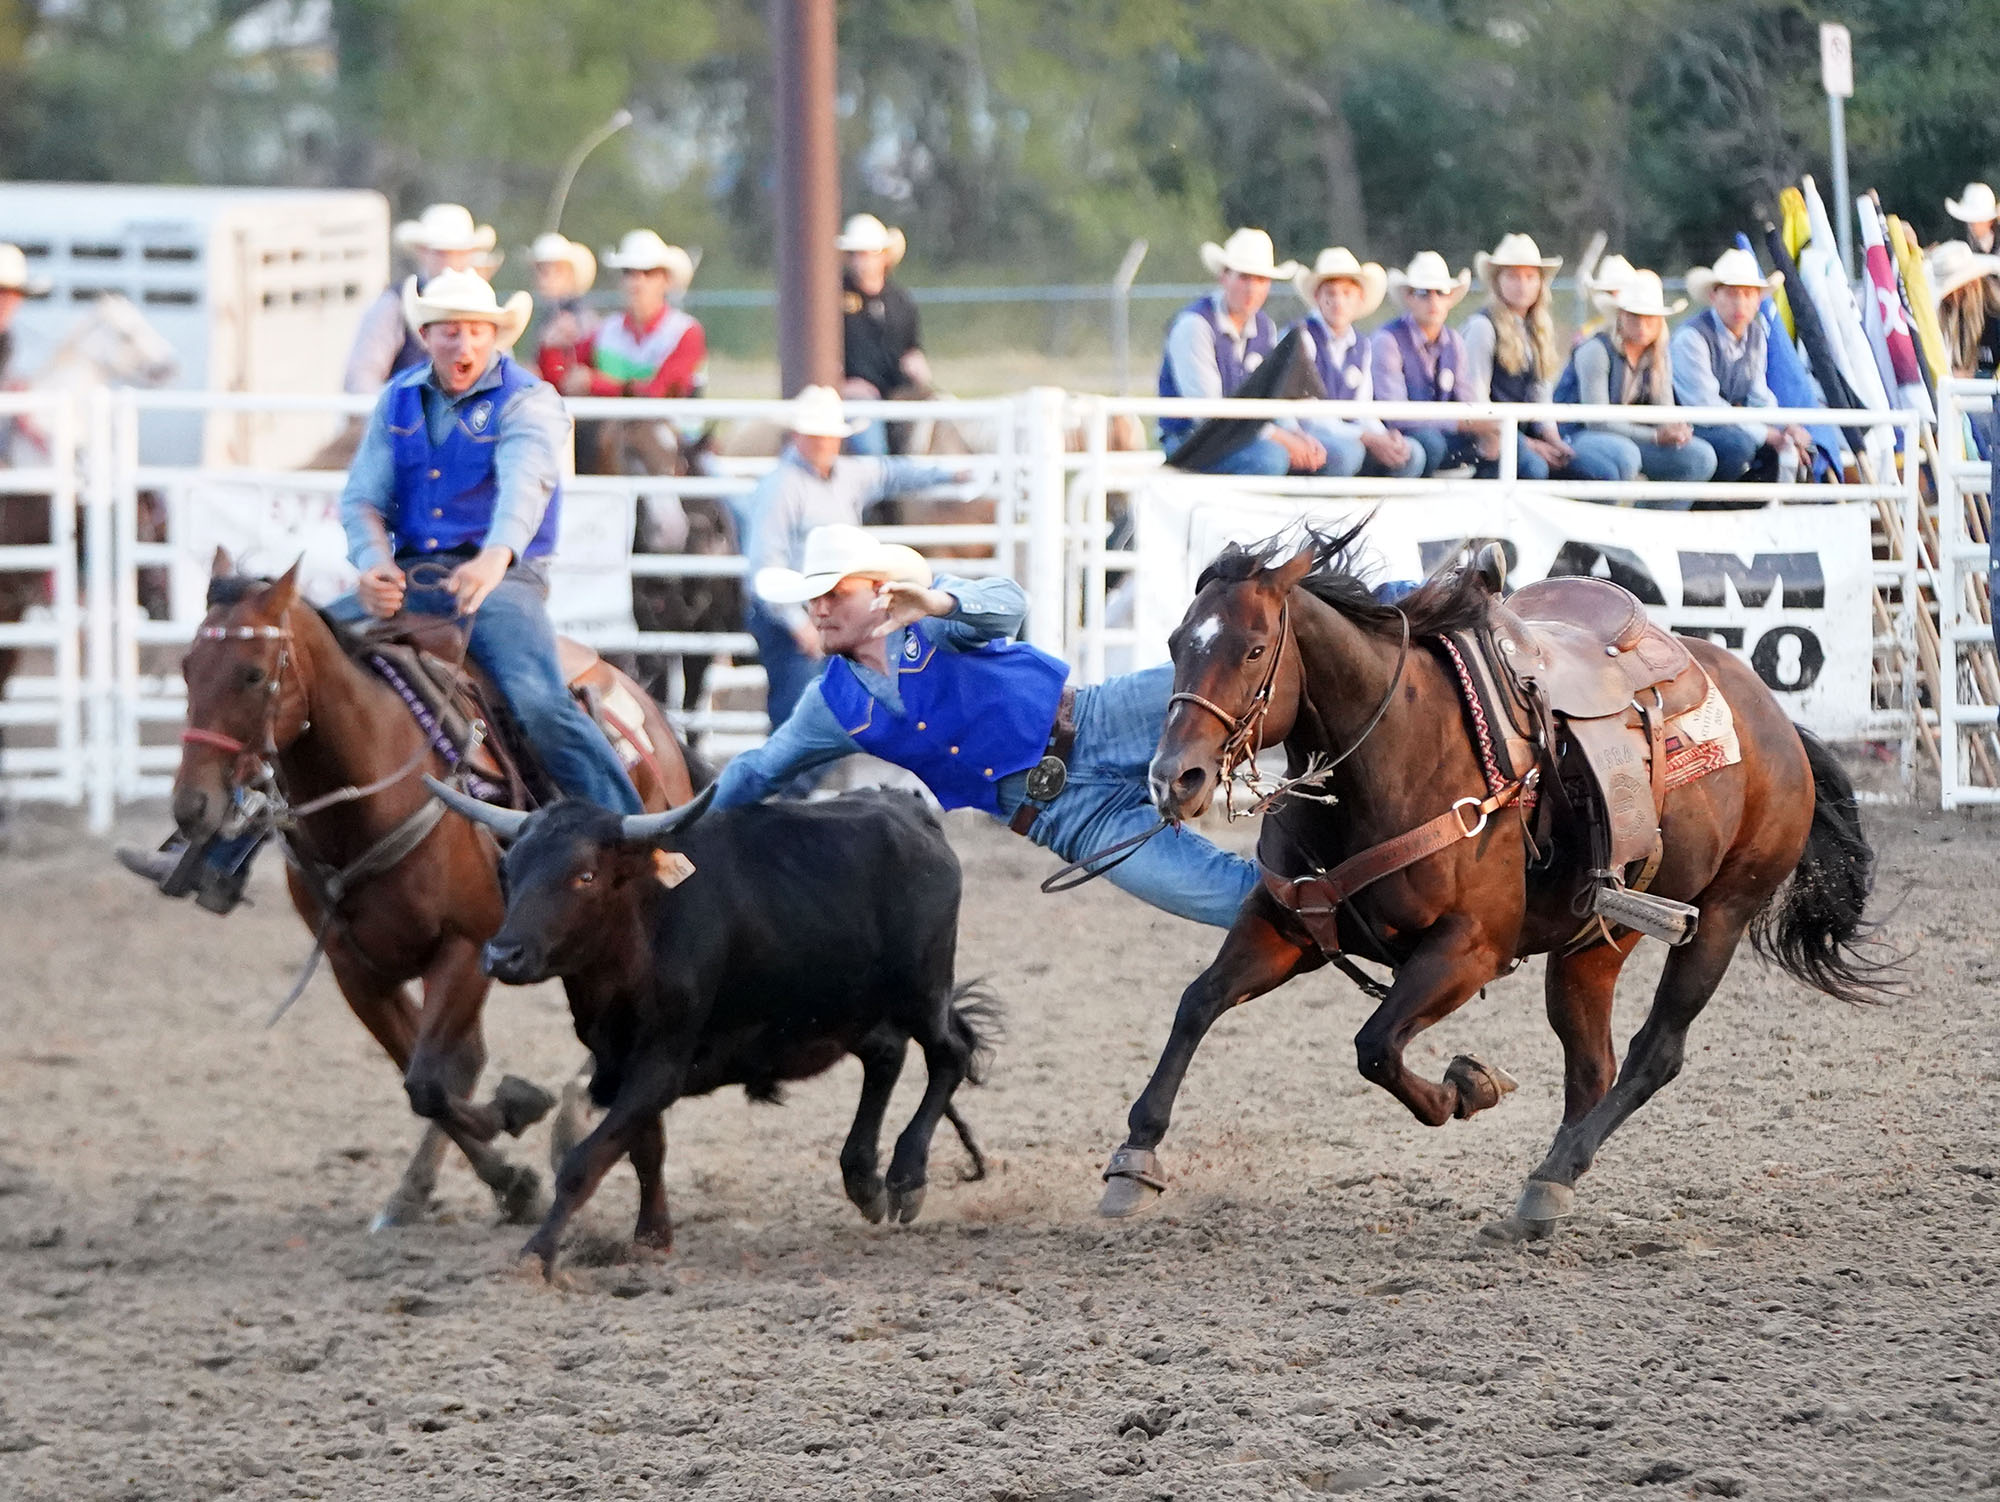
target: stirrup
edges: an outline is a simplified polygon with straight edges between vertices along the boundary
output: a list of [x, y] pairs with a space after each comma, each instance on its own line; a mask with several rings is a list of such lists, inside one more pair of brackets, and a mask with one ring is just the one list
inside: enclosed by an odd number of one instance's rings
[[1672, 946], [1684, 944], [1694, 937], [1698, 927], [1699, 910], [1691, 905], [1648, 893], [1634, 891], [1617, 882], [1601, 882], [1593, 892], [1591, 913], [1609, 924], [1633, 930], [1661, 940]]

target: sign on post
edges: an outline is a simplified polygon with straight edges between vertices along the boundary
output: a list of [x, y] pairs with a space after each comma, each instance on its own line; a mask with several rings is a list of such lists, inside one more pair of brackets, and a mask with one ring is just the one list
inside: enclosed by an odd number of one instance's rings
[[1830, 97], [1851, 98], [1854, 92], [1851, 34], [1845, 25], [1837, 23], [1823, 23], [1820, 27], [1820, 48], [1823, 88]]

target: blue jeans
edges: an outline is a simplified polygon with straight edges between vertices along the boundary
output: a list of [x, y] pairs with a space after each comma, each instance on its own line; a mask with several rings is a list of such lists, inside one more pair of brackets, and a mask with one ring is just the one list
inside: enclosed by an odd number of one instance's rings
[[[1581, 460], [1588, 442], [1595, 462], [1613, 473], [1591, 476], [1629, 482], [1641, 477], [1667, 482], [1698, 483], [1707, 481], [1715, 470], [1716, 456], [1712, 447], [1697, 436], [1676, 447], [1650, 442], [1638, 442], [1624, 435], [1576, 429], [1569, 438]], [[1685, 511], [1692, 507], [1693, 497], [1681, 497], [1640, 500], [1636, 504], [1639, 509]]]
[[1719, 482], [1735, 481], [1742, 478], [1750, 468], [1762, 446], [1757, 439], [1740, 429], [1732, 426], [1699, 426], [1695, 428], [1696, 438], [1709, 446], [1717, 459], [1712, 477]]
[[811, 656], [801, 649], [789, 628], [762, 604], [753, 600], [746, 614], [746, 628], [756, 641], [759, 657], [767, 677], [767, 712], [773, 729], [788, 719], [806, 688], [817, 679], [824, 667], [824, 659]]
[[1272, 439], [1258, 438], [1211, 466], [1203, 472], [1215, 474], [1259, 476], [1285, 476], [1290, 470], [1290, 457], [1285, 448]]
[[[558, 788], [566, 795], [621, 813], [641, 813], [638, 797], [609, 741], [569, 692], [558, 663], [555, 635], [546, 610], [546, 587], [534, 572], [513, 568], [483, 602], [472, 620], [467, 654], [490, 678]], [[449, 617], [457, 613], [453, 597], [440, 586], [409, 584], [403, 608], [408, 613]], [[366, 615], [355, 595], [336, 600], [327, 612], [338, 620], [357, 620]], [[402, 569], [426, 560], [406, 557], [397, 559]]]
[[1394, 468], [1384, 465], [1369, 455], [1356, 431], [1338, 431], [1317, 424], [1305, 423], [1301, 426], [1324, 446], [1328, 460], [1316, 473], [1321, 476], [1346, 477], [1362, 474], [1385, 477], [1418, 478], [1424, 473], [1427, 455], [1422, 445], [1411, 441], [1404, 464]]
[[[1067, 861], [1079, 860], [1128, 837], [1144, 833], [1159, 821], [1147, 787], [1147, 773], [1163, 728], [1173, 677], [1172, 664], [1164, 664], [1077, 690], [1077, 731], [1066, 787], [1036, 819], [1028, 838]], [[1226, 929], [1259, 879], [1255, 861], [1224, 851], [1186, 827], [1164, 830], [1106, 873], [1105, 880], [1162, 911]], [[1023, 800], [1018, 776], [1002, 786], [1001, 818], [1010, 818]]]
[[1424, 460], [1421, 476], [1432, 476], [1440, 470], [1476, 460], [1476, 453], [1470, 440], [1460, 433], [1435, 427], [1417, 427], [1403, 430], [1407, 438], [1423, 452]]

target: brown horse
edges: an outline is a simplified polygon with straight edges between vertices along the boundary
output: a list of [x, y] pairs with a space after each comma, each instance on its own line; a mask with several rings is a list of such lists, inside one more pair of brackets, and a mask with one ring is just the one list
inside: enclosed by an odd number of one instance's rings
[[[289, 895], [304, 922], [323, 937], [327, 959], [353, 1012], [397, 1063], [413, 1110], [430, 1124], [399, 1185], [370, 1229], [405, 1223], [423, 1213], [448, 1140], [458, 1144], [510, 1222], [534, 1223], [547, 1209], [536, 1172], [510, 1163], [489, 1144], [502, 1129], [515, 1136], [548, 1110], [554, 1099], [526, 1082], [511, 1079], [484, 1105], [469, 1098], [486, 1061], [480, 1019], [490, 980], [480, 971], [479, 952], [505, 916], [494, 843], [484, 831], [454, 815], [426, 825], [434, 806], [419, 774], [448, 772], [396, 692], [350, 656], [333, 626], [298, 595], [296, 566], [275, 582], [224, 575], [211, 581], [210, 608], [184, 661], [189, 711], [172, 801], [176, 823], [191, 843], [208, 839], [222, 825], [240, 789], [270, 787], [299, 815], [287, 837]], [[655, 752], [633, 769], [634, 784], [649, 811], [679, 805], [693, 795], [677, 743], [650, 700], [600, 663], [605, 686], [621, 682], [646, 709], [644, 730]], [[421, 981], [421, 1006], [406, 987]], [[394, 855], [407, 832], [416, 842]]]
[[[1614, 982], [1641, 935], [1613, 927], [1614, 940], [1575, 945], [1592, 881], [1588, 831], [1557, 816], [1553, 848], [1531, 864], [1527, 825], [1517, 803], [1475, 821], [1467, 809], [1448, 846], [1362, 888], [1338, 907], [1339, 949], [1390, 964], [1395, 979], [1356, 1037], [1359, 1070], [1433, 1127], [1495, 1105], [1513, 1081], [1476, 1059], [1460, 1055], [1440, 1083], [1419, 1077], [1404, 1065], [1405, 1046], [1527, 955], [1547, 954], [1546, 1011], [1566, 1053], [1565, 1117], [1545, 1160], [1532, 1174], [1509, 1229], [1542, 1235], [1574, 1205], [1574, 1185], [1612, 1131], [1680, 1071], [1687, 1031], [1717, 986], [1747, 928], [1760, 951], [1811, 987], [1853, 1001], [1876, 992], [1877, 968], [1856, 952], [1872, 865], [1848, 780], [1823, 746], [1791, 725], [1772, 693], [1738, 659], [1702, 640], [1685, 643], [1733, 711], [1742, 759], [1669, 792], [1661, 822], [1663, 852], [1651, 892], [1699, 907], [1696, 935], [1669, 953], [1650, 1013], [1618, 1070], [1611, 1029]], [[1314, 533], [1298, 553], [1280, 542], [1227, 550], [1204, 572], [1188, 614], [1171, 638], [1175, 690], [1149, 777], [1156, 807], [1174, 822], [1200, 814], [1243, 749], [1283, 741], [1291, 777], [1310, 778], [1313, 797], [1280, 797], [1262, 826], [1257, 859], [1278, 878], [1305, 877], [1412, 831], [1488, 790], [1453, 667], [1426, 639], [1484, 625], [1492, 608], [1489, 587], [1472, 568], [1437, 576], [1395, 607], [1378, 603], [1348, 565], [1357, 527], [1337, 537]], [[1163, 1057], [1129, 1114], [1129, 1137], [1108, 1170], [1102, 1214], [1131, 1214], [1164, 1187], [1153, 1151], [1168, 1128], [1174, 1097], [1201, 1038], [1220, 1014], [1328, 961], [1300, 916], [1260, 883], [1247, 900], [1214, 961], [1184, 992]]]

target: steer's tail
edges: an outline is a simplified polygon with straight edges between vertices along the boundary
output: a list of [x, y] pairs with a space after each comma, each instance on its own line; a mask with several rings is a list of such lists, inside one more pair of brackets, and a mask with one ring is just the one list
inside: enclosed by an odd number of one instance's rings
[[[965, 1052], [967, 1081], [976, 1084], [983, 1083], [991, 1063], [994, 1045], [1001, 1034], [1002, 1007], [996, 994], [982, 982], [970, 982], [954, 988], [949, 1024], [953, 1035]], [[988, 1163], [970, 1128], [953, 1103], [948, 1103], [944, 1112], [971, 1161], [971, 1167], [960, 1171], [961, 1181], [970, 1182], [986, 1178]]]
[[1749, 931], [1755, 951], [1804, 983], [1828, 995], [1851, 1002], [1878, 1002], [1891, 993], [1887, 982], [1897, 967], [1898, 956], [1875, 959], [1868, 953], [1874, 926], [1864, 918], [1864, 907], [1872, 889], [1875, 857], [1862, 829], [1853, 784], [1828, 747], [1809, 732], [1797, 726], [1815, 782], [1815, 808], [1805, 851], [1790, 878], [1754, 918]]

